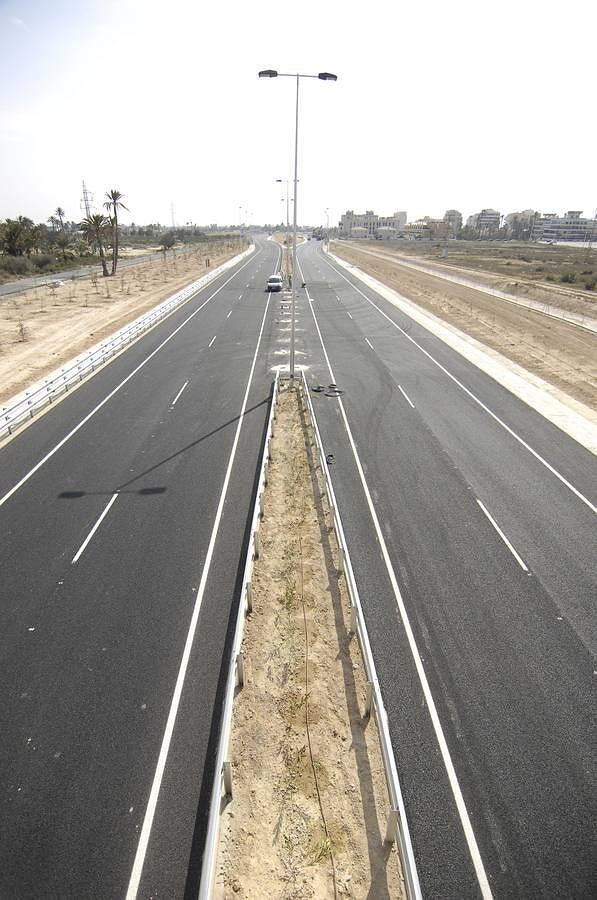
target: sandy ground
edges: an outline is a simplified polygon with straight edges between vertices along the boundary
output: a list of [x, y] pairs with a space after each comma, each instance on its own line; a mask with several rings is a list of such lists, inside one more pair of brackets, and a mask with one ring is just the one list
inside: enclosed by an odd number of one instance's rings
[[[597, 248], [591, 249], [585, 244], [580, 242], [564, 246], [544, 244], [537, 242], [497, 241], [451, 241], [403, 241], [395, 242], [359, 241], [357, 245], [378, 250], [382, 247], [413, 261], [419, 261], [451, 270], [456, 269], [477, 280], [523, 296], [536, 288], [547, 289], [549, 296], [566, 296], [584, 300], [588, 306], [587, 315], [595, 315], [597, 308]], [[562, 275], [574, 276], [573, 284], [561, 282]], [[593, 285], [592, 290], [587, 288], [587, 284]]]
[[[444, 258], [439, 251], [425, 250], [425, 242], [410, 242], [416, 249], [406, 253], [404, 247], [386, 246], [377, 241], [366, 241], [353, 244], [361, 249], [398, 260], [402, 257], [408, 262], [423, 264], [449, 274], [463, 276], [479, 283], [517, 296], [597, 319], [597, 292], [583, 290], [583, 283], [593, 279], [593, 272], [597, 273], [597, 263], [587, 262], [583, 249], [573, 248], [562, 259], [546, 261], [544, 265], [534, 266], [546, 251], [541, 245], [512, 245], [525, 252], [517, 252], [513, 248], [508, 255], [509, 244], [505, 243], [492, 254], [483, 241], [483, 248], [471, 241], [470, 249], [462, 246], [470, 242], [461, 242], [457, 251], [448, 243], [448, 255]], [[532, 278], [535, 269], [550, 270], [557, 276], [563, 272], [576, 269], [579, 282], [574, 286], [567, 286], [561, 283], [548, 283], [539, 277]], [[554, 254], [556, 250], [550, 247], [546, 249]], [[580, 271], [591, 273], [581, 277]], [[532, 260], [533, 252], [537, 258]], [[525, 262], [528, 257], [532, 262]]]
[[78, 354], [98, 342], [240, 251], [240, 244], [231, 244], [226, 250], [203, 244], [195, 251], [173, 259], [169, 253], [165, 259], [154, 260], [118, 270], [114, 277], [93, 276], [87, 279], [65, 280], [61, 287], [45, 286], [0, 299], [0, 404]]
[[[387, 259], [388, 251], [384, 248], [381, 256], [374, 256], [355, 245], [342, 242], [332, 242], [330, 248], [335, 254], [356, 265], [414, 302], [554, 385], [591, 408], [597, 411], [597, 335], [573, 325], [512, 304], [467, 287], [450, 283], [438, 277], [417, 272], [400, 265], [399, 258]], [[573, 311], [582, 312], [584, 300], [569, 299]], [[562, 306], [559, 294], [554, 304]]]
[[307, 448], [307, 434], [296, 391], [288, 389], [281, 392], [261, 533], [262, 550], [254, 572], [252, 613], [247, 618], [243, 650], [246, 662], [246, 683], [235, 699], [231, 750], [233, 797], [223, 811], [215, 896], [219, 898], [324, 898], [339, 897], [404, 898], [397, 849], [383, 843], [388, 806], [387, 794], [375, 722], [362, 718], [366, 681], [357, 639], [348, 639], [349, 609], [344, 579], [338, 575], [337, 547], [324, 511]]

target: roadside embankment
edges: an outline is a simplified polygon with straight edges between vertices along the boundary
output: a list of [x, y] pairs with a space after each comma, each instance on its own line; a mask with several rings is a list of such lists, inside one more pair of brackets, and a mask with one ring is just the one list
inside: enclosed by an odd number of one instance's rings
[[593, 410], [597, 410], [597, 335], [580, 327], [526, 308], [514, 305], [482, 291], [446, 281], [440, 277], [413, 270], [396, 260], [378, 257], [343, 242], [332, 242], [330, 249], [340, 258], [355, 265], [418, 305], [533, 373]]
[[233, 794], [222, 814], [215, 897], [265, 898], [404, 897], [397, 850], [384, 842], [388, 807], [387, 790], [375, 722], [362, 716], [366, 695], [366, 678], [357, 639], [349, 637], [350, 610], [343, 576], [339, 576], [337, 548], [310, 449], [310, 437], [297, 389], [281, 389], [260, 534], [260, 554], [253, 571], [252, 610], [246, 621], [242, 651], [245, 683], [235, 698], [230, 752]]
[[230, 242], [226, 247], [203, 244], [195, 251], [180, 257], [162, 257], [118, 270], [115, 276], [107, 278], [92, 276], [88, 278], [41, 286], [25, 292], [0, 299], [0, 402], [13, 396], [72, 358], [88, 349], [176, 292], [239, 253], [242, 248], [239, 243]]

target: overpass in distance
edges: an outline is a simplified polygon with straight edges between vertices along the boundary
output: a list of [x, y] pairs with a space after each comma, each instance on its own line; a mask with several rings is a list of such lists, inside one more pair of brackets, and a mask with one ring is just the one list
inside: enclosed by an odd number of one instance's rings
[[[255, 254], [214, 282], [0, 450], [0, 516], [3, 538], [0, 634], [2, 694], [0, 898], [123, 897], [136, 869], [139, 896], [192, 897], [197, 890], [230, 634], [236, 611], [254, 489], [275, 367], [286, 360], [287, 342], [278, 322], [279, 298], [263, 291], [281, 251], [259, 239]], [[298, 248], [306, 288], [298, 293], [296, 358], [311, 384], [337, 382], [341, 399], [312, 394], [322, 438], [335, 463], [331, 470], [384, 695], [422, 889], [425, 898], [592, 898], [597, 895], [595, 698], [597, 677], [596, 458], [412, 320], [325, 257], [317, 241]]]

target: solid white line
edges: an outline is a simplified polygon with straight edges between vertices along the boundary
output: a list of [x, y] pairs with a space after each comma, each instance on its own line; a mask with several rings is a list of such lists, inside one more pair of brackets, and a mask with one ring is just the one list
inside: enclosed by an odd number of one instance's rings
[[211, 348], [216, 339], [216, 335], [214, 335], [211, 340], [208, 346], [208, 349]]
[[173, 407], [177, 402], [179, 398], [185, 389], [189, 382], [187, 379], [183, 385], [172, 402], [171, 406]]
[[[492, 900], [492, 894], [465, 803], [443, 731], [435, 703], [421, 659], [405, 605], [401, 594], [382, 530], [375, 508], [341, 398], [338, 398], [339, 407], [376, 532], [388, 574], [421, 686], [427, 705], [439, 748], [447, 774], [479, 885], [484, 900]], [[331, 378], [334, 383], [336, 381], [312, 305], [311, 310]]]
[[348, 311], [346, 311], [348, 316], [352, 319], [353, 319], [353, 318], [352, 314]]
[[108, 503], [83, 543], [70, 563], [75, 564], [81, 556], [104, 519], [118, 496], [118, 491], [112, 495], [112, 496]]
[[403, 388], [399, 385], [397, 386], [404, 397], [414, 410], [415, 406], [412, 402]]
[[226, 318], [229, 318], [231, 316], [232, 310], [230, 310], [227, 315]]
[[[0, 499], [0, 507], [21, 487], [60, 449], [135, 375], [197, 314], [238, 274], [239, 269], [229, 278], [192, 313], [153, 351], [98, 404], [24, 476]], [[242, 269], [253, 261], [254, 256], [240, 268]]]
[[476, 498], [478, 504], [483, 512], [508, 548], [521, 567], [525, 572], [529, 572], [529, 569], [504, 533], [500, 528], [496, 522], [482, 502], [482, 501]]
[[372, 344], [366, 336], [365, 339], [365, 340], [367, 344], [368, 344], [371, 349], [374, 349]]
[[166, 764], [195, 634], [204, 593], [223, 510], [250, 390], [270, 301], [268, 295], [255, 351], [240, 412], [234, 440], [231, 451], [208, 547], [198, 590], [178, 673], [152, 785], [126, 896], [126, 900], [135, 900], [138, 890], [162, 780]]
[[402, 328], [373, 301], [357, 287], [337, 268], [328, 262], [329, 266], [346, 281], [358, 293], [415, 346], [435, 365], [517, 441], [573, 493], [590, 509], [597, 515], [597, 507], [574, 486], [498, 416], [479, 398]]

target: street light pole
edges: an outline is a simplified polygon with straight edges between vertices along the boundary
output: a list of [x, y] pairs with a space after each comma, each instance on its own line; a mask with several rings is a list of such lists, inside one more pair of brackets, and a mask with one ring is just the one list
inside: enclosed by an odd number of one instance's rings
[[295, 121], [295, 148], [294, 171], [294, 197], [293, 220], [293, 241], [291, 299], [291, 335], [290, 358], [290, 379], [294, 382], [295, 366], [295, 322], [297, 257], [297, 203], [298, 159], [298, 127], [299, 105], [299, 85], [300, 77], [297, 73], [296, 78], [296, 98]]
[[336, 81], [337, 77], [334, 73], [321, 72], [316, 75], [310, 75], [295, 73], [280, 73], [276, 70], [263, 70], [258, 73], [260, 78], [291, 77], [296, 79], [295, 137], [294, 182], [293, 238], [293, 245], [291, 287], [291, 335], [290, 358], [290, 379], [294, 382], [295, 372], [294, 360], [295, 356], [295, 321], [297, 253], [297, 195], [298, 173], [298, 127], [299, 105], [299, 78], [315, 78], [326, 81]]

